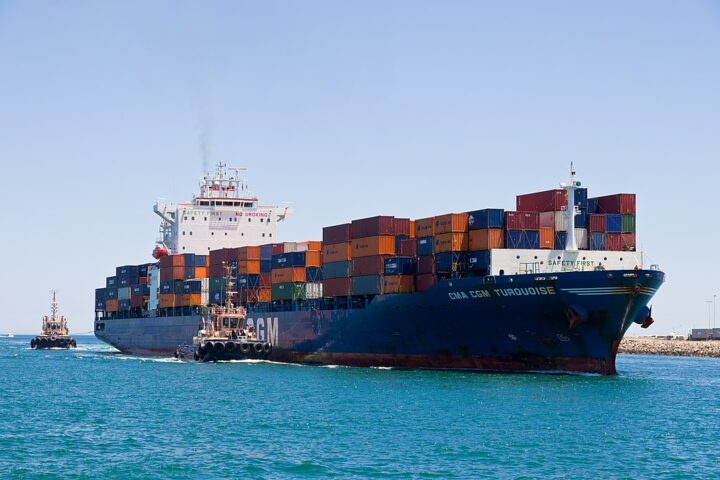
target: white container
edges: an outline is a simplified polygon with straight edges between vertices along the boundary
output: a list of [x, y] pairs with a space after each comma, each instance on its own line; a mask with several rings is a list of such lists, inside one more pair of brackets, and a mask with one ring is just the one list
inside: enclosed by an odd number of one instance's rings
[[306, 290], [305, 294], [307, 299], [317, 299], [322, 297], [322, 283], [306, 283]]

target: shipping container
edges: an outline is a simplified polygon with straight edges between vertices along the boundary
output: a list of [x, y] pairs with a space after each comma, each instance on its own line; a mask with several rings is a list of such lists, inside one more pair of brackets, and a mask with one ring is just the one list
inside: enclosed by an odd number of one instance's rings
[[434, 235], [434, 217], [430, 217], [426, 218], [420, 219], [415, 220], [415, 237], [429, 237]]
[[387, 275], [382, 278], [383, 284], [382, 290], [384, 294], [389, 294], [410, 293], [414, 292], [415, 280], [414, 275], [393, 275], [389, 276]]
[[384, 273], [384, 263], [386, 259], [391, 257], [387, 255], [375, 255], [373, 256], [366, 256], [354, 258], [351, 262], [352, 266], [351, 271], [351, 276], [358, 276], [379, 275]]
[[104, 301], [106, 298], [106, 293], [107, 289], [105, 288], [98, 288], [96, 289], [95, 290], [95, 300], [98, 301]]
[[306, 276], [305, 267], [286, 267], [288, 268], [274, 269], [272, 271], [271, 278], [273, 284], [278, 283], [301, 282], [306, 282]]
[[238, 254], [237, 259], [241, 261], [246, 260], [255, 260], [260, 261], [260, 246], [245, 246], [238, 248]]
[[272, 256], [271, 264], [273, 269], [301, 266], [306, 266], [306, 262], [309, 256], [313, 260], [313, 264], [310, 266], [319, 266], [319, 252], [290, 252], [279, 254]]
[[590, 232], [596, 232], [605, 233], [607, 229], [606, 220], [606, 215], [602, 214], [589, 214], [589, 219], [588, 223]]
[[414, 232], [415, 228], [414, 222], [407, 218], [393, 218], [393, 235], [404, 235], [410, 237], [411, 235], [414, 236]]
[[256, 274], [260, 274], [260, 260], [239, 260], [237, 263], [237, 274], [239, 275]]
[[106, 280], [106, 288], [111, 289], [111, 288], [115, 288], [118, 286], [117, 281], [117, 277], [113, 276], [114, 277], [107, 277]]
[[436, 278], [434, 274], [422, 274], [416, 276], [415, 279], [416, 291], [421, 292], [426, 291], [433, 287], [436, 282]]
[[482, 251], [473, 251], [468, 253], [468, 269], [475, 274], [480, 275], [487, 275], [488, 271], [490, 267], [490, 250], [484, 250]]
[[378, 216], [368, 218], [353, 220], [351, 224], [351, 235], [352, 239], [357, 239], [367, 237], [374, 237], [390, 235], [395, 235], [395, 219], [391, 216]]
[[622, 216], [619, 214], [607, 214], [606, 217], [606, 232], [611, 233], [622, 233]]
[[469, 234], [468, 250], [475, 251], [504, 248], [504, 237], [503, 230], [499, 228], [492, 228], [490, 229], [481, 229], [471, 230]]
[[434, 256], [430, 255], [431, 256], [417, 256], [417, 268], [418, 274], [435, 274], [435, 261]]
[[383, 273], [385, 275], [414, 275], [416, 272], [416, 262], [414, 257], [391, 257], [385, 259]]
[[286, 283], [274, 283], [271, 288], [271, 294], [272, 300], [301, 300], [305, 299], [306, 290], [306, 286], [305, 282], [290, 282]]
[[248, 274], [246, 275], [239, 275], [236, 282], [237, 289], [255, 289], [260, 287], [260, 275], [254, 274]]
[[316, 299], [322, 298], [323, 294], [323, 287], [322, 283], [315, 282], [305, 283], [305, 299], [311, 300]]
[[131, 308], [136, 309], [147, 309], [147, 305], [148, 297], [144, 296], [135, 296], [131, 297], [130, 302]]
[[409, 238], [400, 242], [399, 256], [416, 256], [416, 238]]
[[635, 251], [636, 247], [635, 240], [635, 234], [630, 233], [626, 234], [622, 233], [607, 233], [605, 237], [605, 244], [606, 250], [615, 251]]
[[605, 232], [592, 232], [590, 235], [590, 250], [605, 250]]
[[539, 231], [539, 239], [540, 245], [539, 245], [541, 249], [554, 249], [554, 234], [555, 230], [551, 227], [541, 227]]
[[202, 299], [202, 295], [199, 293], [187, 293], [182, 295], [181, 299], [182, 306], [200, 306], [203, 304]]
[[395, 236], [395, 255], [400, 255], [400, 251], [403, 240], [404, 241], [410, 240], [410, 236], [406, 235], [399, 235]]
[[272, 269], [272, 263], [271, 259], [266, 259], [268, 260], [261, 260], [260, 263], [260, 270], [261, 274], [270, 274]]
[[540, 239], [539, 230], [507, 230], [505, 233], [505, 244], [506, 248], [517, 249], [538, 249], [540, 246]]
[[267, 260], [267, 261], [271, 260], [272, 254], [273, 244], [266, 244], [260, 246], [260, 261]]
[[341, 297], [350, 296], [352, 293], [352, 284], [350, 278], [335, 278], [331, 279], [325, 278], [323, 281], [323, 295], [326, 297]]
[[[353, 259], [358, 257], [382, 255], [394, 255], [395, 251], [395, 244], [393, 236], [385, 235], [380, 236], [373, 236], [354, 239], [352, 243], [352, 255]], [[353, 225], [353, 232], [355, 231]]]
[[323, 271], [321, 267], [306, 267], [305, 271], [306, 275], [305, 281], [308, 283], [318, 283], [322, 281], [323, 277], [322, 273]]
[[345, 278], [350, 277], [351, 273], [351, 261], [341, 261], [335, 262], [325, 263], [323, 267], [323, 279], [325, 280], [339, 278]]
[[138, 271], [139, 277], [147, 277], [148, 267], [155, 264], [150, 263], [152, 264], [143, 264], [138, 266]]
[[592, 213], [621, 214], [630, 214], [634, 215], [636, 212], [636, 198], [635, 194], [615, 194], [601, 197], [595, 197], [594, 201], [597, 211]]
[[636, 229], [636, 219], [635, 215], [622, 215], [621, 225], [622, 223], [621, 233], [635, 233]]
[[[222, 277], [211, 277], [209, 280], [209, 289], [212, 290], [224, 290], [226, 286], [227, 283], [226, 278]], [[162, 285], [161, 283], [161, 292], [162, 290]]]
[[[564, 211], [558, 211], [556, 212], [541, 212], [539, 215], [539, 223], [540, 227], [551, 227], [556, 231], [567, 231], [568, 223], [567, 213]], [[588, 220], [587, 213], [583, 210], [578, 213], [575, 217], [575, 228], [587, 228]]]
[[118, 300], [129, 300], [131, 296], [131, 287], [119, 287], [117, 290], [117, 296]]
[[351, 224], [349, 223], [326, 227], [323, 228], [323, 235], [322, 240], [323, 244], [332, 244], [349, 243], [351, 240]]
[[435, 273], [462, 273], [467, 271], [467, 252], [444, 252], [435, 254]]
[[355, 276], [351, 278], [352, 286], [352, 295], [373, 295], [382, 293], [383, 283], [381, 275], [368, 275], [366, 276]]
[[194, 269], [194, 274], [193, 278], [197, 278], [199, 279], [208, 277], [208, 267], [202, 266], [196, 266]]
[[171, 293], [167, 294], [161, 293], [159, 296], [159, 302], [158, 304], [159, 308], [171, 308], [176, 306], [176, 298], [175, 294]]
[[322, 241], [305, 241], [303, 242], [297, 242], [295, 251], [297, 252], [306, 251], [304, 252], [311, 251], [321, 251], [322, 247]]
[[206, 255], [195, 255], [194, 264], [195, 267], [205, 267], [209, 266], [209, 257]]
[[117, 289], [115, 288], [106, 288], [106, 299], [115, 300], [117, 299]]
[[505, 222], [507, 230], [539, 230], [540, 226], [540, 216], [538, 212], [505, 211]]
[[[576, 228], [575, 230], [576, 242], [578, 249], [585, 250], [589, 248], [589, 237], [587, 229]], [[555, 232], [555, 250], [564, 250], [566, 246], [567, 232]]]
[[105, 311], [110, 312], [117, 312], [118, 310], [118, 305], [119, 301], [116, 299], [107, 299], [105, 302]]
[[468, 213], [452, 213], [447, 215], [436, 216], [434, 219], [434, 235], [449, 233], [462, 233], [468, 231]]
[[138, 284], [131, 287], [131, 297], [145, 296], [149, 296], [150, 294], [150, 290], [148, 285], [142, 285]]
[[135, 280], [140, 277], [139, 270], [139, 266], [135, 265], [128, 265], [116, 267], [116, 277], [123, 277], [127, 279], [131, 279]]
[[[221, 265], [226, 262], [236, 261], [238, 256], [238, 248], [223, 248], [216, 250], [211, 250], [209, 258], [210, 260], [210, 266], [215, 265]], [[161, 267], [163, 266], [161, 263]]]
[[183, 282], [183, 289], [182, 294], [198, 294], [202, 292], [203, 288], [202, 281], [198, 280], [191, 280]]
[[468, 251], [468, 233], [462, 232], [464, 233], [446, 233], [436, 234], [434, 238], [434, 250], [435, 254], [445, 252], [464, 251]]
[[469, 230], [490, 229], [502, 229], [504, 226], [504, 209], [483, 209], [474, 211], [468, 213], [468, 226]]
[[567, 192], [562, 189], [554, 189], [545, 191], [526, 194], [516, 196], [516, 211], [539, 212], [558, 211], [567, 207]]
[[121, 311], [126, 311], [130, 310], [131, 306], [131, 302], [129, 298], [125, 299], [119, 299], [118, 304], [118, 310]]
[[339, 243], [337, 244], [328, 244], [324, 245], [322, 250], [323, 254], [322, 258], [323, 262], [332, 263], [332, 262], [347, 261], [351, 259], [352, 247], [352, 243]]
[[423, 237], [421, 238], [417, 238], [416, 250], [418, 256], [426, 256], [434, 254], [434, 237]]

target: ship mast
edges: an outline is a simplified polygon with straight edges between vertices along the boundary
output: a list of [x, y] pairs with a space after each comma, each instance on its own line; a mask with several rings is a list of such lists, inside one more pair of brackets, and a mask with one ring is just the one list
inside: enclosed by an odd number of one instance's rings
[[575, 190], [581, 186], [580, 180], [575, 177], [576, 173], [572, 162], [571, 161], [570, 170], [570, 177], [569, 182], [561, 182], [560, 185], [567, 193], [567, 201], [568, 201], [565, 213], [567, 217], [567, 232], [565, 250], [570, 251], [576, 251], [578, 250], [575, 232], [575, 216], [579, 214], [579, 210], [575, 204]]
[[50, 321], [55, 322], [57, 314], [58, 309], [57, 306], [56, 295], [56, 291], [51, 289], [52, 293], [51, 312], [51, 316]]

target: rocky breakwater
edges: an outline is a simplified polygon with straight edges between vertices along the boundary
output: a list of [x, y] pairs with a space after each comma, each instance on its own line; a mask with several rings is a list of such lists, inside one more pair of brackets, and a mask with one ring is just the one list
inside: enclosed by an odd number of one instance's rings
[[708, 357], [720, 357], [720, 340], [694, 341], [690, 341], [683, 339], [673, 339], [653, 337], [625, 337], [620, 344], [618, 352], [626, 354], [660, 355], [679, 356]]

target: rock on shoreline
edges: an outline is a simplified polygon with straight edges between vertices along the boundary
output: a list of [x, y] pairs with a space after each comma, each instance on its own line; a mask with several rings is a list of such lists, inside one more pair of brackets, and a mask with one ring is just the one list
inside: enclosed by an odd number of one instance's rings
[[694, 341], [690, 341], [682, 339], [670, 339], [650, 337], [625, 337], [622, 341], [619, 347], [618, 353], [631, 354], [658, 355], [680, 356], [703, 357], [720, 357], [720, 340]]

